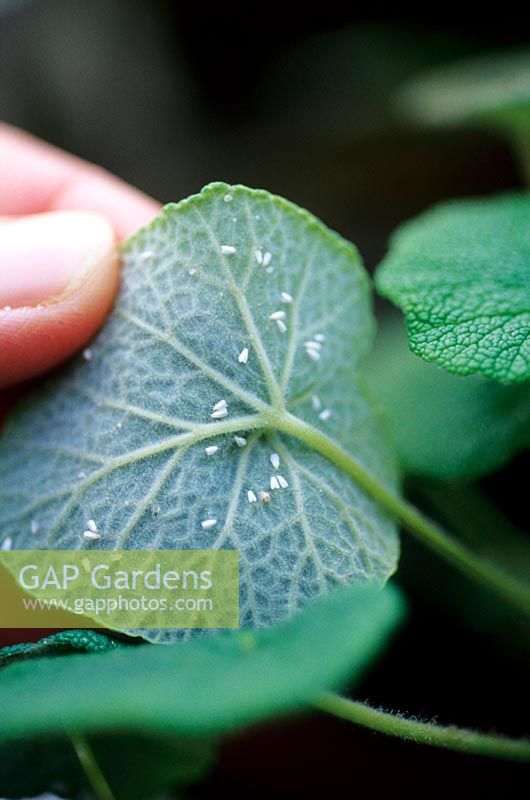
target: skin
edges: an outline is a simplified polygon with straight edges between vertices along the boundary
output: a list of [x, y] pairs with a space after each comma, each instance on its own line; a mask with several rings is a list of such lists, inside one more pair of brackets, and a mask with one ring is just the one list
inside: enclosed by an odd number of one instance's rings
[[[126, 237], [151, 219], [159, 211], [159, 204], [100, 168], [62, 152], [20, 131], [4, 125], [0, 127], [0, 225], [12, 224], [15, 217], [51, 212], [83, 209], [101, 215], [112, 225], [116, 240]], [[36, 306], [19, 313], [0, 310], [0, 389], [21, 383], [51, 368], [67, 358], [94, 334], [103, 322], [111, 306], [119, 281], [119, 263], [114, 250], [107, 248], [82, 281], [78, 282], [60, 297], [40, 308]], [[0, 262], [0, 297], [2, 288], [2, 262]], [[45, 259], [40, 265], [41, 272], [46, 270]]]
[[[160, 209], [159, 203], [100, 168], [59, 150], [19, 130], [0, 123], [0, 242], [13, 241], [17, 246], [0, 254], [0, 423], [10, 405], [29, 381], [65, 360], [86, 343], [102, 325], [112, 305], [119, 283], [119, 261], [116, 248], [118, 242], [152, 219]], [[54, 219], [56, 224], [65, 226], [65, 238], [75, 239], [75, 225], [88, 222], [78, 216], [80, 211], [91, 212], [89, 219], [102, 245], [94, 251], [93, 238], [87, 266], [83, 274], [49, 297], [45, 293], [54, 283], [46, 284], [46, 269], [57, 271], [57, 263], [62, 258], [67, 262], [68, 258], [57, 248], [50, 250], [32, 246], [30, 238], [25, 234], [28, 215], [51, 214], [41, 220], [47, 226], [53, 212], [68, 212]], [[17, 301], [17, 275], [25, 270], [25, 281], [31, 285], [31, 269], [35, 272], [35, 287], [24, 286], [24, 308], [3, 309], [13, 296]], [[0, 631], [0, 643], [40, 638], [46, 631]], [[81, 258], [84, 239], [80, 237], [76, 242]], [[22, 256], [17, 255], [22, 246]]]

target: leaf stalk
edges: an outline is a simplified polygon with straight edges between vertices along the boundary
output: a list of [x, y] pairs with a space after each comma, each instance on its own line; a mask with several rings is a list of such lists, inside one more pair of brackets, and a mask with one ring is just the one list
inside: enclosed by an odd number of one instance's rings
[[96, 759], [93, 751], [85, 736], [78, 732], [70, 734], [70, 739], [81, 766], [97, 799], [98, 800], [115, 800], [114, 795]]
[[482, 733], [452, 725], [444, 726], [428, 722], [424, 722], [374, 708], [361, 702], [351, 700], [330, 692], [326, 692], [319, 695], [313, 702], [315, 708], [368, 729], [424, 745], [435, 746], [462, 753], [500, 758], [515, 761], [530, 761], [530, 739], [516, 739], [497, 735]]

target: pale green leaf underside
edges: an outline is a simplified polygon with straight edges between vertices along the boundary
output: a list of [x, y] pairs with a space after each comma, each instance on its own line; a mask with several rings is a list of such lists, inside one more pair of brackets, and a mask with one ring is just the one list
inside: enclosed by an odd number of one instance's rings
[[[275, 430], [274, 416], [288, 411], [328, 433], [386, 485], [393, 485], [392, 467], [358, 374], [374, 332], [369, 285], [355, 249], [304, 211], [266, 192], [214, 183], [198, 195], [164, 209], [159, 217], [125, 244], [123, 284], [115, 311], [93, 345], [89, 363], [81, 358], [31, 398], [9, 423], [0, 452], [0, 532], [12, 538], [14, 548], [240, 549], [241, 557], [241, 624], [262, 626], [283, 618], [334, 584], [351, 581], [383, 583], [396, 566], [398, 545], [393, 521], [348, 478], [306, 445]], [[269, 459], [272, 452], [280, 454], [280, 471], [290, 487], [271, 492], [271, 503], [248, 503], [246, 492], [268, 490], [274, 470]], [[320, 361], [311, 360], [303, 344], [324, 333]], [[82, 535], [88, 519], [95, 519], [103, 537], [88, 544]], [[224, 398], [230, 415], [220, 420], [211, 419], [213, 405]], [[310, 399], [316, 394], [333, 415], [321, 421]], [[287, 331], [282, 333], [269, 314], [284, 309]], [[255, 250], [272, 254], [269, 267], [257, 264]], [[248, 364], [240, 364], [237, 357], [246, 346], [249, 350]], [[247, 437], [247, 447], [238, 448], [233, 435]], [[281, 292], [290, 293], [294, 303], [282, 305]], [[217, 445], [220, 451], [208, 458], [204, 447]], [[201, 521], [217, 519], [215, 527], [203, 530]], [[236, 254], [222, 254], [222, 245], [235, 246]], [[171, 633], [149, 633], [151, 639], [171, 637]]]
[[495, 124], [526, 127], [530, 126], [530, 49], [501, 52], [464, 60], [425, 71], [404, 86], [398, 97], [401, 108], [411, 116], [423, 122], [436, 125], [443, 125], [482, 121]]
[[395, 587], [387, 586], [382, 591], [373, 587], [339, 589], [328, 594], [285, 623], [266, 630], [222, 633], [218, 636], [177, 642], [170, 646], [131, 646], [101, 653], [61, 656], [15, 663], [0, 669], [0, 706], [2, 713], [0, 740], [81, 730], [87, 733], [121, 730], [182, 735], [215, 734], [279, 713], [306, 708], [315, 694], [327, 689], [334, 689], [359, 680], [365, 669], [381, 651], [403, 616], [403, 601]]
[[530, 195], [514, 194], [491, 199], [458, 201], [441, 205], [402, 227], [392, 241], [390, 250], [378, 270], [376, 281], [379, 291], [399, 306], [405, 312], [410, 346], [416, 354], [452, 372], [464, 375], [477, 373], [505, 383], [519, 382], [530, 378]]
[[400, 319], [388, 321], [379, 332], [368, 372], [370, 384], [385, 417], [390, 436], [401, 464], [407, 473], [443, 480], [480, 477], [503, 465], [510, 457], [530, 444], [530, 384], [507, 386], [476, 375], [463, 379], [424, 361], [411, 353], [408, 347], [403, 323]]

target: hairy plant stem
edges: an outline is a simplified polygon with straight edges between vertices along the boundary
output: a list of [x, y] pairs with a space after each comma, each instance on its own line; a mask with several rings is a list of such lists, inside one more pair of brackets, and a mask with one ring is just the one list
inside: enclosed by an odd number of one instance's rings
[[271, 412], [270, 426], [276, 429], [293, 436], [304, 442], [332, 462], [354, 480], [365, 492], [402, 523], [405, 528], [428, 547], [468, 576], [494, 591], [526, 614], [530, 616], [530, 591], [516, 579], [475, 554], [456, 540], [440, 526], [422, 514], [419, 510], [384, 486], [338, 444], [324, 433], [286, 411]]
[[372, 730], [425, 745], [436, 746], [465, 753], [517, 761], [530, 761], [530, 739], [516, 739], [477, 732], [452, 725], [446, 726], [406, 718], [402, 716], [376, 709], [358, 701], [353, 701], [330, 692], [321, 694], [313, 700], [314, 707], [322, 711]]
[[70, 734], [70, 739], [82, 768], [88, 780], [97, 800], [115, 800], [113, 792], [109, 786], [105, 777], [86, 738], [83, 734], [77, 732]]

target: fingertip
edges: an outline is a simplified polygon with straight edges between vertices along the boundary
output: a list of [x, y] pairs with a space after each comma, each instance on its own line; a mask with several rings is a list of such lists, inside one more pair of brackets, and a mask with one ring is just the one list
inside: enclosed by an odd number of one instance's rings
[[151, 221], [161, 209], [160, 204], [140, 191], [99, 168], [91, 166], [85, 170], [74, 174], [67, 180], [49, 201], [49, 207], [57, 210], [78, 208], [89, 209], [103, 214], [112, 221], [116, 235], [121, 240], [133, 234], [139, 228]]
[[100, 167], [88, 163], [37, 139], [25, 132], [0, 123], [0, 173], [2, 177], [0, 184], [0, 214], [16, 215], [68, 209], [86, 209], [99, 212], [109, 218], [119, 239], [126, 237], [148, 222], [160, 211], [161, 204]]
[[[16, 233], [8, 232], [5, 237], [13, 245], [3, 251], [8, 254], [0, 269], [0, 386], [4, 388], [40, 375], [65, 360], [93, 336], [103, 323], [112, 305], [119, 283], [119, 260], [112, 227], [104, 216], [90, 212], [60, 212], [56, 214], [37, 215], [48, 219], [27, 218], [26, 229], [23, 224]], [[24, 234], [28, 246], [24, 249]], [[2, 236], [2, 224], [0, 230], [0, 247]], [[34, 237], [27, 236], [29, 230]]]

